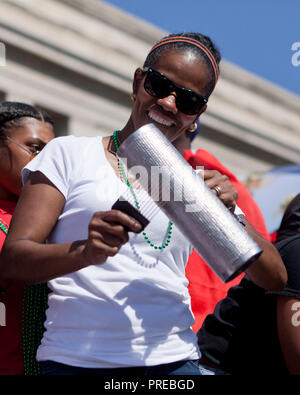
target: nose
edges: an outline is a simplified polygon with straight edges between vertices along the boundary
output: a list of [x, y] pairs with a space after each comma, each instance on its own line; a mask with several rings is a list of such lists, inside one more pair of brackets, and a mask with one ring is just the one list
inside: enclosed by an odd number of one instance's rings
[[173, 112], [171, 113], [175, 114], [179, 111], [178, 110], [176, 106], [176, 94], [174, 91], [167, 96], [163, 98], [157, 100], [157, 104], [159, 105], [166, 111]]

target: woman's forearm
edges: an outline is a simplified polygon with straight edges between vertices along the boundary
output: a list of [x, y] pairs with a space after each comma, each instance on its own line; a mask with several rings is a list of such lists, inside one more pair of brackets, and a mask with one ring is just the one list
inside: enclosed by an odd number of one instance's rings
[[251, 224], [245, 219], [246, 229], [249, 234], [257, 243], [263, 251], [259, 258], [246, 270], [247, 275], [254, 283], [262, 288], [269, 290], [278, 291], [282, 290], [286, 284], [287, 280], [287, 273], [285, 267], [277, 250], [272, 244], [259, 235]]
[[60, 276], [77, 271], [89, 265], [84, 257], [83, 253], [85, 241], [81, 241], [59, 244], [42, 244], [28, 240], [15, 240], [12, 245], [8, 245], [4, 244], [0, 258], [0, 288], [4, 288], [12, 281], [18, 281], [27, 284], [33, 284], [47, 281]]

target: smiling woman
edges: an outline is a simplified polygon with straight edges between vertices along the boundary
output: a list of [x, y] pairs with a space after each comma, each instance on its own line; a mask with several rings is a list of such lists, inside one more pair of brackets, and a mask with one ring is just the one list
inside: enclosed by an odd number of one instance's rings
[[[152, 122], [165, 134], [170, 141], [174, 141], [180, 134], [192, 127], [200, 115], [206, 110], [208, 99], [217, 82], [219, 73], [218, 63], [220, 62], [220, 54], [210, 39], [200, 34], [187, 33], [183, 34], [170, 35], [156, 43], [150, 51], [144, 63], [143, 68], [136, 69], [133, 87], [133, 94], [136, 99], [132, 114], [127, 127], [134, 131], [144, 124]], [[119, 135], [121, 141], [128, 133], [125, 128]], [[134, 114], [136, 109], [138, 113]]]
[[[45, 148], [23, 171], [24, 186], [16, 214], [4, 247], [0, 264], [0, 282], [13, 279], [31, 284], [47, 281], [52, 292], [49, 296], [45, 334], [37, 354], [44, 374], [166, 374], [201, 374], [198, 364], [199, 352], [196, 336], [191, 327], [193, 320], [184, 266], [193, 248], [177, 227], [172, 224], [163, 212], [159, 211], [147, 227], [147, 236], [143, 233], [141, 224], [124, 212], [111, 208], [122, 192], [127, 190], [134, 195], [134, 190], [116, 154], [125, 139], [145, 124], [154, 123], [171, 142], [188, 130], [193, 130], [195, 122], [206, 109], [208, 99], [218, 79], [218, 64], [220, 57], [210, 39], [200, 34], [187, 33], [167, 37], [155, 44], [143, 66], [135, 71], [133, 82], [133, 106], [131, 114], [125, 126], [108, 137], [60, 137], [49, 143]], [[214, 193], [219, 189], [219, 199], [231, 207], [235, 206], [237, 195], [227, 178], [216, 171], [204, 173], [204, 180]], [[264, 268], [265, 261], [271, 261], [273, 272], [280, 273], [282, 262], [271, 247], [259, 259]], [[270, 278], [281, 285], [284, 280], [284, 275]], [[138, 257], [146, 264], [140, 265]]]

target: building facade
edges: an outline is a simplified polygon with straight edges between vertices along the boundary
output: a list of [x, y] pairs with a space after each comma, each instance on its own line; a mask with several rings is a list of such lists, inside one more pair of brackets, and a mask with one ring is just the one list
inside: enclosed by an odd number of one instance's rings
[[[45, 110], [55, 119], [56, 135], [71, 134], [79, 136], [106, 135], [123, 126], [128, 118], [131, 108], [132, 77], [136, 68], [141, 65], [153, 43], [167, 33], [104, 2], [95, 0], [0, 0], [0, 43], [5, 45], [6, 63], [0, 67], [0, 100], [23, 101], [34, 104]], [[300, 98], [224, 60], [221, 65], [221, 77], [214, 94], [210, 100], [207, 112], [201, 117], [202, 125], [201, 133], [194, 143], [193, 148], [203, 147], [214, 154], [235, 173], [243, 175], [256, 171], [264, 171], [276, 166], [300, 162]]]

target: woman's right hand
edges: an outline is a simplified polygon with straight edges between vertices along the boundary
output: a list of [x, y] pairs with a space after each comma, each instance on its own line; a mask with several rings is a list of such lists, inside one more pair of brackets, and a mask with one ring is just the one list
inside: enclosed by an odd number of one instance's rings
[[[108, 257], [116, 255], [119, 250], [128, 240], [128, 231], [138, 232], [142, 228], [140, 224], [135, 226], [137, 220], [118, 210], [112, 210], [105, 212], [96, 212], [89, 223], [88, 238], [84, 240], [70, 241], [62, 243], [44, 243], [54, 228], [65, 204], [65, 199], [63, 195], [46, 176], [39, 172], [35, 172], [29, 176], [18, 202], [8, 234], [2, 250], [0, 262], [0, 288], [4, 287], [12, 281], [19, 281], [26, 284], [34, 284], [43, 282], [75, 272], [93, 264], [100, 264], [105, 262]], [[35, 196], [39, 196], [39, 204]]]
[[89, 224], [88, 237], [83, 251], [83, 255], [89, 265], [104, 263], [108, 257], [111, 257], [117, 254], [122, 246], [128, 242], [129, 238], [128, 232], [131, 231], [138, 233], [142, 227], [140, 223], [133, 218], [119, 210], [112, 210], [104, 212], [96, 212], [93, 216]]

